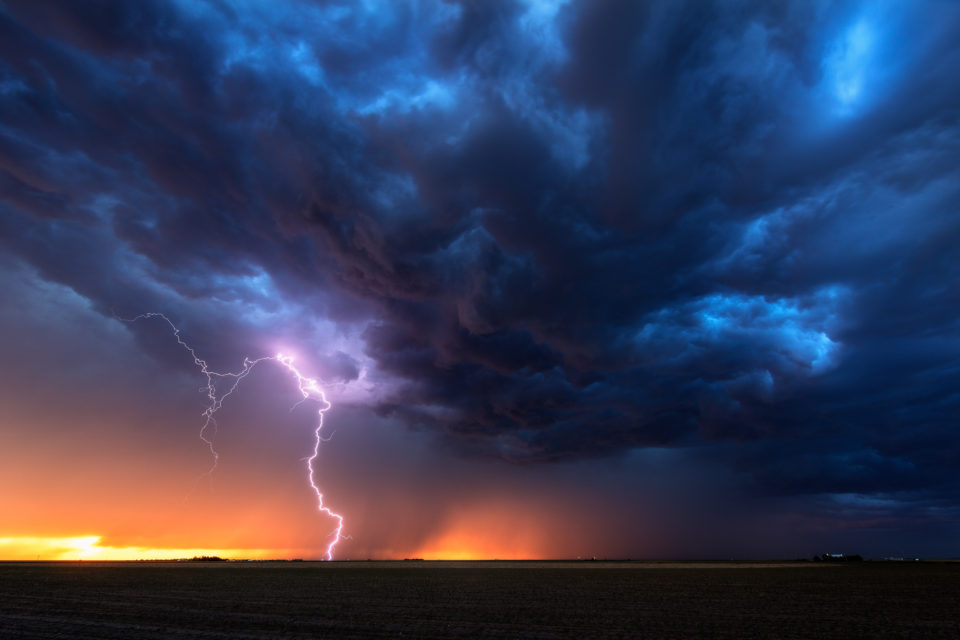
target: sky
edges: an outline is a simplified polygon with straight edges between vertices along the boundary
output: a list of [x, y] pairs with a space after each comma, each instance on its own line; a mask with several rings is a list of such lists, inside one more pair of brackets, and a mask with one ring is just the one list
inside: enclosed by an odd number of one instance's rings
[[[329, 507], [345, 518], [338, 558], [793, 558], [834, 551], [872, 556], [960, 557], [960, 54], [960, 4], [949, 2], [472, 1], [0, 2], [0, 558], [322, 557], [336, 522], [317, 510], [306, 462]], [[163, 313], [211, 370], [237, 373], [247, 359], [289, 354], [303, 375], [318, 380], [328, 401], [317, 459], [310, 461], [321, 402], [302, 397], [290, 372], [274, 360], [260, 363], [221, 404], [214, 429], [204, 434], [205, 378], [168, 324], [144, 313]]]

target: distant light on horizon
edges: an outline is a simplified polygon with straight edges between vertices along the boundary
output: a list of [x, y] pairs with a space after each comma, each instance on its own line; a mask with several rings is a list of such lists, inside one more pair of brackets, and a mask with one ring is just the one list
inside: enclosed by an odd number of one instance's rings
[[103, 535], [81, 535], [79, 536], [15, 536], [0, 538], [0, 561], [26, 561], [31, 560], [54, 561], [96, 560], [105, 561], [166, 560], [207, 556], [216, 556], [226, 558], [270, 558], [283, 557], [282, 553], [275, 549], [242, 548], [238, 549], [196, 548], [156, 548], [136, 546], [115, 546], [102, 542]]

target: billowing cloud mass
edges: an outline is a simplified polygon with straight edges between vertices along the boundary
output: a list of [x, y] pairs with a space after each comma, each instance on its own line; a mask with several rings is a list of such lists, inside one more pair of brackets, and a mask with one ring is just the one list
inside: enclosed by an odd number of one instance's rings
[[[874, 546], [919, 535], [928, 553], [957, 552], [960, 442], [960, 7], [948, 2], [527, 2], [183, 2], [0, 2], [0, 288], [18, 307], [4, 310], [5, 341], [34, 314], [67, 342], [129, 334], [165, 375], [188, 376], [191, 365], [149, 324], [118, 325], [115, 318], [162, 310], [216, 363], [235, 364], [239, 354], [293, 344], [326, 382], [337, 405], [389, 425], [401, 453], [408, 432], [422, 458], [452, 454], [478, 476], [517, 473], [591, 477], [612, 463], [632, 478], [649, 454], [669, 456], [660, 495], [684, 494], [682, 475], [731, 486], [724, 509], [702, 516], [717, 522], [776, 503], [778, 522], [816, 522], [817, 531], [862, 530]], [[616, 542], [609, 553], [642, 555], [645, 547]], [[68, 323], [67, 307], [87, 309], [83, 328]]]

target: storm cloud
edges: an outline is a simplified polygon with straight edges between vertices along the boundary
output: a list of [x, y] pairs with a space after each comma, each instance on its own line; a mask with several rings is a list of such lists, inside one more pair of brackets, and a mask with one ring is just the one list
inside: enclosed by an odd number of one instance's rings
[[[837, 502], [892, 518], [933, 518], [957, 524], [960, 353], [960, 8], [950, 3], [684, 2], [272, 2], [238, 5], [182, 2], [0, 3], [0, 240], [6, 265], [71, 288], [105, 319], [163, 310], [217, 358], [236, 352], [273, 326], [311, 349], [319, 371], [353, 403], [422, 431], [463, 455], [529, 464], [624, 456], [640, 449], [669, 447], [711, 457], [742, 478], [754, 495]], [[131, 326], [143, 349], [164, 358], [143, 327]]]

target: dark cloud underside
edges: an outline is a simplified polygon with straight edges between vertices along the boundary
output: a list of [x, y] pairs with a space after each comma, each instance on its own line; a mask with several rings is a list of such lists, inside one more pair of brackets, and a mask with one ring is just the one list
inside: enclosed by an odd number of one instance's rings
[[255, 4], [242, 8], [190, 2], [8, 3], [0, 6], [0, 232], [4, 253], [86, 298], [106, 317], [160, 309], [177, 317], [217, 355], [234, 352], [269, 321], [306, 336], [318, 317], [356, 338], [322, 353], [328, 379], [375, 385], [363, 401], [469, 454], [529, 462], [607, 456], [645, 447], [715, 447], [763, 493], [885, 495], [918, 505], [956, 504], [957, 426], [960, 422], [960, 179], [960, 9], [949, 3], [553, 2], [515, 2]]

